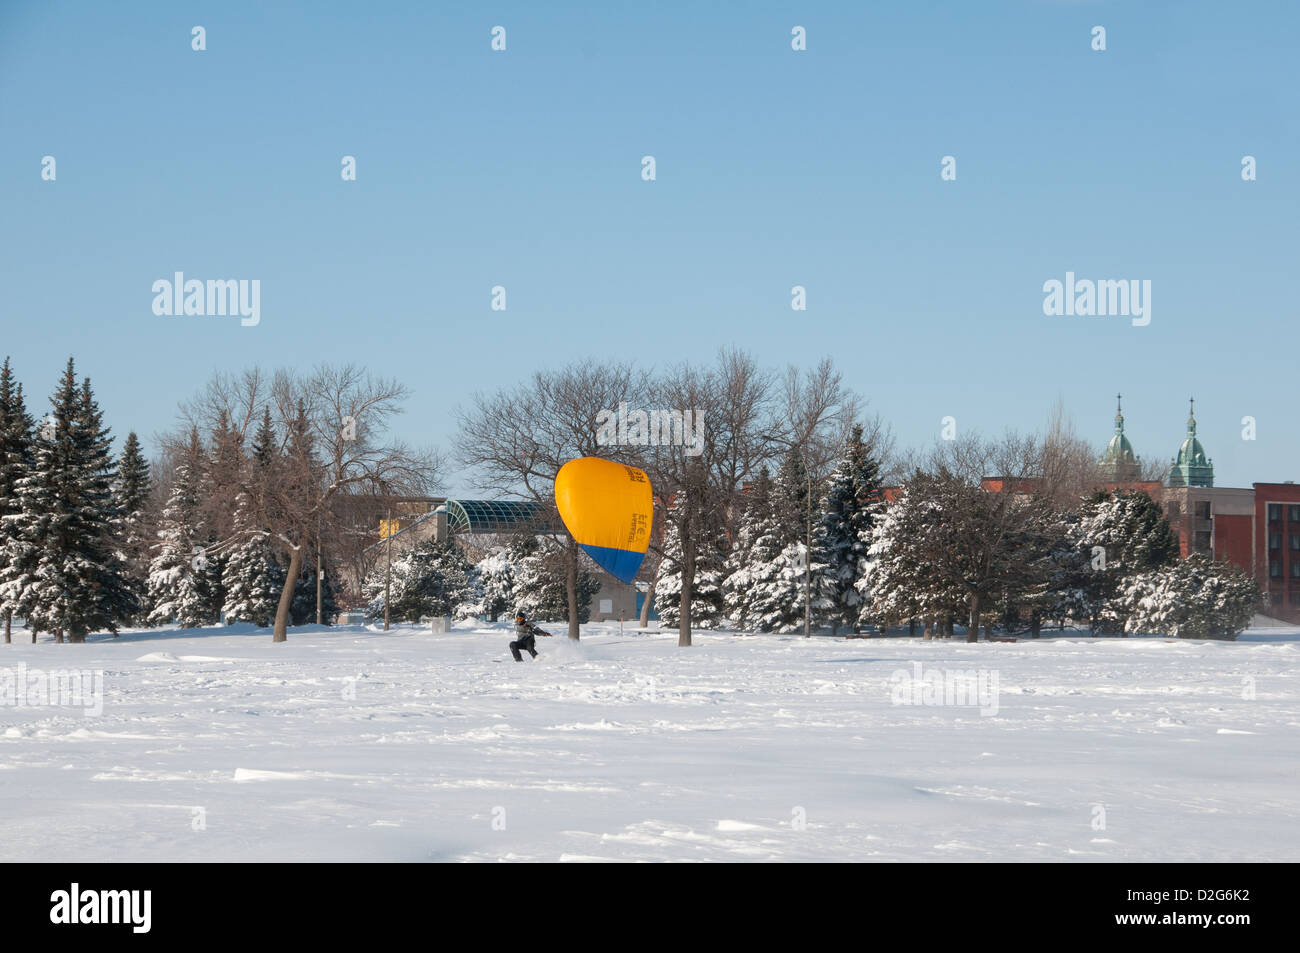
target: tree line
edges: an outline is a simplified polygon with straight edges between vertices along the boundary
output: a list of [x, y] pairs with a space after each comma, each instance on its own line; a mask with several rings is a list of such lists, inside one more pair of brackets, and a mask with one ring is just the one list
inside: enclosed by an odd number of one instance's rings
[[71, 358], [52, 397], [50, 413], [36, 421], [7, 358], [0, 372], [0, 608], [9, 642], [14, 620], [21, 619], [33, 637], [48, 632], [58, 641], [83, 641], [90, 632], [118, 632], [123, 625], [197, 625], [244, 621], [271, 628], [274, 641], [285, 641], [289, 625], [333, 616], [336, 566], [363, 558], [386, 502], [396, 495], [426, 492], [437, 477], [437, 455], [386, 438], [388, 425], [407, 397], [406, 387], [352, 365], [318, 368], [306, 374], [288, 370], [216, 374], [198, 394], [179, 407], [180, 425], [159, 438], [163, 454], [151, 467], [132, 432], [117, 459], [88, 377], [78, 382]]
[[[535, 373], [513, 386], [474, 395], [457, 412], [456, 461], [486, 495], [530, 501], [552, 515], [537, 527], [468, 552], [463, 545], [428, 541], [379, 563], [378, 523], [402, 497], [428, 493], [440, 476], [442, 460], [387, 436], [409, 392], [356, 366], [217, 374], [179, 407], [177, 426], [157, 438], [160, 456], [150, 465], [132, 432], [117, 458], [89, 381], [69, 361], [41, 420], [34, 419], [7, 359], [0, 371], [0, 608], [8, 641], [14, 621], [69, 642], [126, 625], [206, 625], [223, 619], [265, 625], [282, 642], [289, 626], [332, 616], [342, 566], [361, 585], [347, 597], [404, 620], [430, 615], [497, 615], [523, 608], [531, 615], [565, 619], [575, 639], [599, 584], [598, 571], [554, 517], [553, 479], [574, 456], [602, 456], [644, 468], [655, 492], [655, 533], [642, 575], [665, 623], [689, 646], [693, 629], [728, 624], [751, 631], [868, 634], [898, 624], [940, 638], [963, 626], [972, 641], [984, 630], [1040, 632], [1044, 625], [1084, 624], [1097, 633], [1236, 634], [1259, 605], [1259, 589], [1250, 575], [1200, 557], [1179, 560], [1176, 540], [1156, 502], [1141, 493], [1099, 492], [1094, 450], [1074, 433], [1058, 404], [1043, 435], [963, 436], [923, 452], [897, 453], [890, 429], [845, 382], [829, 358], [811, 367], [764, 368], [742, 350], [725, 350], [712, 361], [658, 369], [585, 361]], [[635, 428], [613, 445], [603, 425], [619, 406], [692, 412], [694, 440], [653, 440]], [[1003, 493], [984, 487], [989, 476], [999, 477]]]
[[[1040, 632], [1044, 625], [1084, 624], [1094, 633], [1150, 632], [1189, 635], [1236, 635], [1258, 610], [1261, 592], [1248, 572], [1198, 556], [1179, 560], [1177, 541], [1157, 503], [1143, 492], [1102, 491], [1095, 450], [1075, 433], [1058, 401], [1041, 435], [966, 436], [940, 441], [930, 451], [896, 454], [890, 430], [849, 387], [828, 358], [812, 368], [763, 369], [746, 353], [729, 349], [707, 364], [684, 363], [658, 372], [625, 363], [578, 362], [557, 370], [539, 371], [514, 387], [476, 396], [459, 414], [458, 459], [494, 491], [547, 504], [557, 469], [575, 456], [603, 456], [646, 469], [655, 492], [655, 541], [645, 571], [663, 622], [678, 629], [680, 646], [690, 645], [693, 627], [723, 625], [764, 632], [829, 630], [860, 634], [903, 623], [929, 637], [949, 636], [961, 624], [971, 642], [984, 630]], [[620, 406], [694, 411], [699, 432], [693, 445], [649, 439], [643, 431], [614, 446], [597, 438], [610, 409]], [[570, 636], [577, 637], [583, 557], [570, 537], [564, 547]], [[1000, 477], [1001, 493], [985, 487], [990, 476]]]

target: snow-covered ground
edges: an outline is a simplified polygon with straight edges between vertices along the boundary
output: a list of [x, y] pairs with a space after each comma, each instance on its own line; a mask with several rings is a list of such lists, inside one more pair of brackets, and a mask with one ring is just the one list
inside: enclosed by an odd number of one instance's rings
[[[134, 632], [77, 646], [26, 642], [0, 647], [0, 674], [72, 668], [103, 672], [102, 715], [53, 706], [0, 707], [0, 839], [7, 860], [954, 860], [1300, 860], [1300, 628], [1253, 629], [1235, 643], [1068, 636], [1009, 644], [891, 638], [867, 640], [697, 633], [694, 648], [677, 649], [675, 634], [620, 634], [616, 625], [587, 625], [582, 642], [540, 638], [538, 661], [512, 662], [505, 628], [463, 626], [445, 636], [406, 626], [385, 634], [359, 626], [292, 630], [285, 645], [251, 628]], [[910, 676], [979, 670], [986, 676], [984, 704], [895, 705], [900, 671]]]

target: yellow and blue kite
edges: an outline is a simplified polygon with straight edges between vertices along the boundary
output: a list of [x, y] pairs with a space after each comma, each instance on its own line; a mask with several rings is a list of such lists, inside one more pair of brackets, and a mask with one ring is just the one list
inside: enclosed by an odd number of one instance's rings
[[634, 579], [648, 547], [653, 515], [653, 500], [650, 482], [644, 470], [596, 457], [582, 457], [568, 461], [557, 474], [555, 480], [555, 497], [557, 508], [569, 532], [595, 562], [622, 582], [629, 583]]

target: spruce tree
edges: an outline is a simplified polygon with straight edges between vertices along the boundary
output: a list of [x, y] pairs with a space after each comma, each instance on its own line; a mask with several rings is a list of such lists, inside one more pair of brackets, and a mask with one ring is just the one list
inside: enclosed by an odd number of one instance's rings
[[1118, 596], [1127, 632], [1170, 635], [1182, 638], [1210, 638], [1233, 639], [1246, 628], [1262, 604], [1262, 596], [1257, 581], [1246, 571], [1226, 563], [1216, 563], [1203, 553], [1158, 568], [1139, 573], [1126, 580]]
[[83, 542], [86, 558], [93, 560], [96, 576], [90, 587], [83, 611], [87, 617], [88, 631], [107, 629], [116, 635], [119, 625], [133, 620], [142, 609], [141, 593], [130, 583], [128, 559], [122, 544], [122, 525], [125, 514], [118, 505], [117, 486], [119, 476], [117, 464], [111, 452], [112, 441], [110, 429], [104, 426], [102, 413], [93, 394], [90, 379], [85, 377], [80, 392], [80, 409], [75, 430], [79, 450], [78, 467], [82, 501], [86, 511], [87, 538]]
[[502, 615], [515, 612], [516, 606], [515, 584], [516, 564], [507, 548], [486, 555], [476, 565], [478, 584], [482, 589], [478, 612], [494, 622]]
[[771, 503], [771, 514], [776, 522], [776, 530], [783, 543], [807, 540], [810, 517], [815, 520], [816, 516], [809, 508], [809, 488], [808, 474], [802, 452], [798, 447], [793, 447], [786, 455], [774, 478], [770, 497]]
[[159, 524], [156, 554], [150, 565], [148, 588], [151, 610], [148, 621], [155, 625], [177, 624], [185, 628], [212, 624], [217, 621], [220, 604], [215, 602], [211, 562], [207, 553], [208, 533], [201, 516], [201, 495], [206, 459], [197, 431], [191, 431], [189, 446], [183, 451], [175, 469], [172, 487]]
[[[303, 570], [296, 584], [290, 610], [290, 624], [294, 626], [316, 623], [317, 595], [317, 569], [316, 554], [313, 550], [304, 560]], [[339, 610], [333, 580], [334, 575], [326, 561], [324, 577], [319, 580], [321, 585], [320, 599], [322, 624], [329, 625]]]
[[919, 473], [900, 488], [897, 498], [882, 511], [873, 528], [866, 569], [857, 586], [876, 622], [883, 628], [892, 623], [918, 618], [925, 619], [925, 638], [933, 637], [936, 626], [956, 614], [966, 596], [962, 589], [928, 571], [930, 562], [949, 545], [948, 531], [943, 512], [928, 492], [928, 479]]
[[117, 467], [117, 479], [114, 490], [115, 505], [118, 515], [116, 537], [125, 583], [129, 589], [133, 611], [121, 621], [130, 623], [139, 621], [145, 612], [148, 602], [147, 590], [150, 538], [148, 509], [152, 493], [152, 481], [148, 461], [144, 458], [137, 435], [131, 431], [127, 436]]
[[742, 629], [785, 633], [803, 630], [805, 614], [805, 573], [811, 571], [812, 605], [814, 612], [821, 613], [830, 604], [821, 593], [821, 582], [829, 568], [814, 554], [809, 567], [803, 534], [795, 535], [796, 523], [789, 517], [793, 506], [798, 506], [797, 471], [792, 467], [784, 467], [776, 480], [769, 482], [765, 471], [761, 473], [738, 530], [738, 544], [727, 564], [728, 572], [723, 585], [725, 603], [732, 620]]
[[241, 540], [230, 552], [224, 561], [223, 574], [225, 595], [222, 611], [227, 624], [247, 622], [263, 628], [272, 624], [284, 582], [284, 572], [264, 534], [258, 531], [252, 502], [248, 495], [240, 493], [234, 519], [235, 528]]
[[[725, 540], [722, 530], [709, 534], [702, 533], [696, 555], [695, 572], [691, 603], [692, 627], [715, 628], [723, 624], [726, 613], [723, 585], [726, 573], [726, 555]], [[677, 522], [668, 520], [664, 534], [662, 561], [656, 579], [654, 597], [661, 623], [669, 627], [677, 627], [680, 621], [681, 577], [681, 545]]]
[[[523, 534], [512, 539], [507, 548], [515, 565], [514, 610], [523, 612], [531, 618], [547, 620], [568, 621], [568, 602], [563, 554], [558, 545], [552, 538]], [[590, 619], [590, 601], [600, 589], [599, 579], [586, 566], [593, 565], [584, 553], [578, 566], [577, 595], [579, 622], [584, 623]]]
[[23, 611], [32, 633], [51, 632], [57, 641], [83, 642], [92, 631], [116, 632], [119, 619], [130, 612], [129, 595], [110, 539], [116, 519], [112, 488], [116, 470], [109, 452], [110, 438], [87, 380], [78, 388], [73, 359], [69, 360], [62, 379], [52, 399], [52, 412], [37, 430], [32, 467], [28, 475], [17, 482], [21, 510], [16, 523], [27, 569], [20, 584], [7, 590], [17, 610]]
[[1179, 553], [1177, 540], [1160, 508], [1144, 491], [1115, 493], [1097, 492], [1086, 501], [1068, 526], [1077, 554], [1073, 572], [1067, 582], [1074, 594], [1071, 605], [1087, 619], [1093, 632], [1124, 633], [1128, 602], [1120, 598], [1121, 591], [1135, 576], [1169, 566], [1177, 560]]
[[761, 529], [770, 506], [772, 483], [769, 471], [764, 467], [746, 492], [742, 512], [737, 524], [736, 538], [725, 562], [722, 590], [725, 613], [734, 626], [743, 630], [753, 626], [752, 591], [747, 583], [746, 571], [754, 555], [755, 548], [762, 537]]
[[0, 371], [0, 614], [3, 618], [5, 643], [10, 643], [13, 618], [19, 607], [18, 594], [22, 592], [25, 567], [34, 566], [35, 551], [29, 548], [21, 537], [22, 511], [18, 491], [18, 481], [29, 474], [33, 461], [33, 423], [26, 409], [21, 384], [16, 381], [10, 367], [10, 361], [7, 356]]
[[818, 533], [819, 550], [828, 566], [827, 596], [831, 604], [826, 614], [833, 631], [843, 624], [858, 633], [868, 617], [868, 599], [864, 599], [857, 584], [864, 572], [875, 519], [875, 508], [880, 492], [879, 465], [863, 442], [863, 427], [855, 425], [846, 445], [843, 456], [831, 477], [826, 495], [822, 502]]
[[[428, 539], [417, 544], [392, 559], [389, 616], [394, 621], [417, 622], [423, 617], [455, 616], [462, 605], [482, 597], [474, 591], [471, 566], [462, 549], [453, 541]], [[384, 614], [386, 566], [379, 566], [367, 577], [362, 591], [369, 601], [366, 612], [372, 618], [382, 618]]]

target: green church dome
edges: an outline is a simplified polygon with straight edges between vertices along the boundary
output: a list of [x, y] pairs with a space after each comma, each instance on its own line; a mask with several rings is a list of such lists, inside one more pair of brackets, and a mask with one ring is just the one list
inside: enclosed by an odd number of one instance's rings
[[1124, 482], [1136, 479], [1140, 468], [1140, 461], [1124, 432], [1124, 419], [1122, 413], [1121, 395], [1117, 395], [1117, 409], [1114, 434], [1108, 444], [1099, 464], [1102, 478], [1112, 482]]
[[1136, 462], [1135, 454], [1131, 443], [1123, 433], [1117, 432], [1111, 439], [1107, 446], [1102, 462], [1110, 465]]
[[1192, 401], [1187, 424], [1187, 433], [1171, 466], [1167, 481], [1168, 486], [1213, 487], [1213, 467], [1196, 435], [1196, 423], [1194, 415], [1194, 401]]

